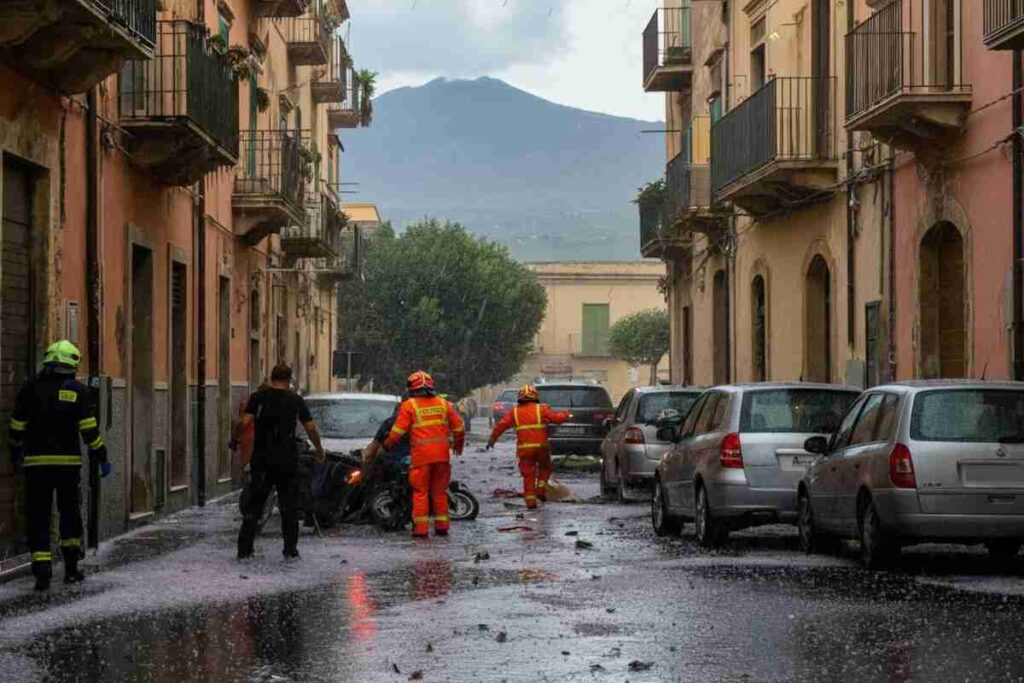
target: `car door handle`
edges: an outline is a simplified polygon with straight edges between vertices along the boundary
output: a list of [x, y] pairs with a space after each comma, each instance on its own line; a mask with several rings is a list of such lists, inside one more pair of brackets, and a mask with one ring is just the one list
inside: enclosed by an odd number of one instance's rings
[[860, 468], [860, 464], [858, 463], [853, 465], [854, 469], [858, 469]]

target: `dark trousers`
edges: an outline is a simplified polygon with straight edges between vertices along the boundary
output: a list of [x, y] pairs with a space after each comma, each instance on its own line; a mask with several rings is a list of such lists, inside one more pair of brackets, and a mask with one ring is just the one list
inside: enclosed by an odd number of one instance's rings
[[271, 469], [259, 469], [251, 472], [250, 488], [243, 514], [243, 521], [238, 540], [238, 554], [248, 555], [253, 552], [255, 536], [258, 532], [258, 526], [266, 501], [272, 490], [276, 488], [281, 521], [282, 534], [284, 541], [284, 552], [296, 551], [299, 531], [298, 508], [298, 488], [299, 476], [296, 471], [286, 471]]
[[56, 466], [40, 465], [25, 467], [28, 518], [27, 522], [28, 540], [34, 573], [50, 575], [52, 556], [50, 546], [50, 529], [53, 500], [56, 493], [59, 517], [60, 545], [66, 559], [72, 553], [77, 560], [81, 552], [83, 529], [80, 505], [81, 466]]

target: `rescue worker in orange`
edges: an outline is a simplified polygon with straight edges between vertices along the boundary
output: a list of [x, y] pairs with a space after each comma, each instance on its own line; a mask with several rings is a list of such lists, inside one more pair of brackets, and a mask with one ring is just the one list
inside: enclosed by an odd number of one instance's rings
[[537, 508], [538, 500], [546, 502], [547, 484], [553, 470], [547, 431], [547, 424], [560, 424], [570, 419], [572, 413], [552, 410], [548, 405], [540, 403], [537, 388], [531, 384], [519, 388], [517, 406], [506, 414], [494, 427], [487, 446], [488, 450], [492, 449], [498, 438], [508, 429], [515, 427], [517, 440], [517, 453], [520, 471], [524, 482], [524, 497], [527, 508]]
[[451, 473], [450, 457], [453, 445], [455, 453], [461, 456], [464, 448], [465, 432], [463, 420], [450, 403], [436, 395], [434, 379], [425, 371], [418, 371], [409, 376], [407, 383], [409, 398], [402, 402], [390, 433], [382, 445], [385, 450], [391, 450], [407, 433], [410, 441], [411, 455], [409, 480], [413, 493], [412, 508], [413, 522], [412, 537], [424, 537], [428, 535], [431, 510], [433, 514], [435, 535], [447, 536], [450, 524], [447, 494]]

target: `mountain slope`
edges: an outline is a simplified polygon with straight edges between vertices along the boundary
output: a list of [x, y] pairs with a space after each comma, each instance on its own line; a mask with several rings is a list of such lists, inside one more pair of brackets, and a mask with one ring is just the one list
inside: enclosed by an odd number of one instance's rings
[[353, 199], [376, 202], [398, 228], [425, 216], [459, 221], [472, 231], [508, 244], [516, 257], [527, 260], [568, 259], [632, 260], [638, 258], [636, 208], [630, 203], [637, 187], [663, 172], [664, 152], [661, 135], [640, 134], [643, 129], [660, 128], [660, 124], [584, 111], [552, 103], [486, 76], [475, 81], [438, 79], [418, 88], [400, 88], [375, 98], [373, 126], [344, 134], [343, 179], [360, 183]]

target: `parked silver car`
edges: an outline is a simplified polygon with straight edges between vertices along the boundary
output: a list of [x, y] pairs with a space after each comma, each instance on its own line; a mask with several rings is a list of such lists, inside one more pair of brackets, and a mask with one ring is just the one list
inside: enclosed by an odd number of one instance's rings
[[663, 428], [661, 436], [676, 441], [656, 468], [651, 521], [658, 536], [679, 531], [684, 519], [694, 519], [697, 541], [704, 547], [720, 547], [731, 530], [766, 523], [796, 521], [797, 486], [814, 457], [803, 448], [808, 437], [832, 433], [861, 392], [857, 389], [827, 384], [793, 383], [761, 383], [720, 386], [703, 393], [679, 429]]
[[601, 492], [607, 494], [615, 491], [622, 502], [626, 501], [629, 487], [646, 484], [653, 480], [655, 468], [662, 456], [672, 445], [671, 441], [660, 440], [657, 435], [659, 418], [670, 419], [675, 416], [676, 424], [681, 423], [702, 392], [701, 388], [677, 386], [658, 386], [632, 389], [622, 398], [614, 416], [607, 420], [608, 433], [600, 447], [602, 459]]
[[994, 556], [1016, 556], [1024, 540], [1024, 384], [945, 380], [908, 382], [871, 388], [854, 404], [833, 436], [809, 439], [805, 448], [822, 455], [805, 475], [799, 489], [799, 520], [801, 544], [807, 552], [832, 546], [838, 538], [860, 538], [863, 563], [869, 567], [881, 566], [894, 559], [903, 545], [922, 542], [984, 543]]

